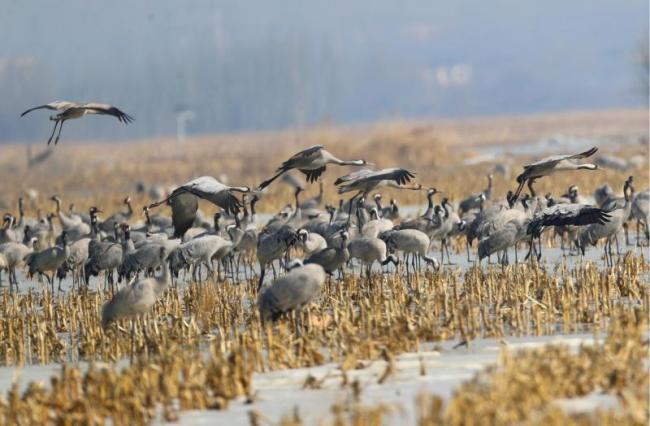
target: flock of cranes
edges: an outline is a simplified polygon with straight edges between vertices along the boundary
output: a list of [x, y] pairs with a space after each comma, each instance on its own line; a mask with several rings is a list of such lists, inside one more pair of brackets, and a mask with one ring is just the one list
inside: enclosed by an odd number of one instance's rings
[[[6, 213], [0, 235], [0, 271], [7, 270], [11, 289], [18, 288], [17, 269], [27, 268], [29, 276], [45, 276], [53, 292], [55, 279], [72, 275], [73, 285], [87, 286], [93, 277], [103, 274], [105, 286], [110, 285], [115, 295], [104, 307], [101, 321], [103, 328], [121, 318], [140, 315], [150, 310], [159, 296], [183, 271], [199, 281], [203, 272], [212, 277], [230, 274], [233, 281], [257, 275], [261, 319], [274, 320], [286, 312], [302, 308], [316, 296], [327, 279], [353, 272], [356, 263], [370, 280], [372, 265], [404, 264], [407, 276], [424, 266], [439, 269], [442, 263], [450, 263], [449, 242], [460, 235], [466, 236], [468, 262], [473, 241], [478, 240], [477, 261], [496, 255], [498, 263], [509, 263], [509, 249], [514, 247], [515, 261], [519, 261], [518, 246], [528, 245], [527, 259], [541, 259], [541, 234], [549, 227], [580, 254], [604, 238], [607, 263], [613, 264], [612, 243], [619, 247], [618, 235], [631, 219], [637, 219], [637, 242], [641, 227], [648, 242], [649, 191], [635, 194], [632, 177], [622, 183], [624, 196], [619, 199], [611, 188], [600, 188], [594, 196], [596, 203], [589, 204], [574, 185], [562, 197], [536, 195], [533, 183], [540, 178], [567, 171], [598, 169], [594, 164], [576, 162], [595, 154], [597, 147], [575, 155], [552, 156], [525, 166], [517, 179], [518, 187], [501, 198], [493, 193], [491, 174], [486, 189], [468, 196], [455, 207], [443, 192], [414, 183], [416, 173], [400, 167], [373, 170], [365, 159], [341, 160], [318, 144], [293, 155], [279, 167], [274, 175], [255, 188], [227, 185], [210, 176], [199, 177], [176, 187], [168, 196], [143, 208], [145, 224], [136, 225], [130, 198], [123, 199], [126, 209], [100, 221], [101, 209], [93, 205], [86, 215], [62, 210], [62, 197], [53, 195], [54, 212], [39, 220], [25, 216], [22, 198], [18, 204], [18, 216]], [[41, 108], [60, 111], [49, 119], [56, 122], [49, 143], [60, 126], [54, 144], [58, 142], [64, 121], [90, 114], [108, 114], [127, 124], [133, 118], [111, 105], [55, 102], [26, 110], [22, 115]], [[255, 205], [265, 197], [264, 189], [281, 177], [295, 186], [294, 203], [261, 224]], [[380, 188], [427, 192], [428, 209], [414, 218], [402, 218], [396, 200], [383, 207]], [[328, 165], [363, 167], [335, 180], [338, 195], [353, 194], [346, 200], [341, 199], [337, 207], [324, 204], [322, 176]], [[320, 195], [301, 203], [300, 194], [304, 187], [286, 173], [294, 169], [305, 175], [308, 183], [319, 182]], [[209, 222], [201, 213], [198, 200], [205, 200], [221, 208]], [[153, 210], [163, 205], [171, 206], [171, 218]], [[430, 255], [435, 241], [440, 243], [440, 260]], [[264, 286], [268, 271], [273, 270], [274, 283]], [[115, 292], [115, 283], [126, 283]], [[434, 203], [435, 196], [443, 197], [439, 204]], [[526, 184], [530, 193], [521, 194]], [[282, 275], [275, 266], [287, 270]]]

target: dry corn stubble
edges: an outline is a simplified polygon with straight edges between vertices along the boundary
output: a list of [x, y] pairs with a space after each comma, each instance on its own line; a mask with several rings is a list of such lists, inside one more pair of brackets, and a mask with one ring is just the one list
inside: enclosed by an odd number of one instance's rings
[[[613, 268], [598, 270], [592, 263], [549, 270], [540, 266], [521, 265], [505, 268], [472, 269], [463, 274], [452, 271], [416, 275], [408, 285], [396, 274], [375, 274], [370, 281], [349, 275], [344, 281], [329, 283], [300, 323], [306, 325], [296, 331], [295, 322], [284, 318], [275, 325], [261, 325], [255, 305], [256, 287], [254, 280], [236, 286], [229, 282], [191, 283], [186, 289], [170, 288], [145, 321], [137, 320], [133, 341], [126, 320], [104, 332], [99, 327], [99, 310], [109, 294], [86, 292], [52, 296], [48, 293], [3, 294], [0, 303], [0, 354], [6, 365], [84, 360], [93, 362], [118, 360], [130, 356], [132, 344], [140, 355], [125, 371], [91, 368], [87, 374], [67, 365], [48, 391], [32, 384], [22, 396], [16, 387], [9, 393], [2, 420], [52, 420], [54, 413], [73, 422], [111, 417], [117, 425], [134, 419], [145, 424], [154, 418], [156, 406], [163, 407], [163, 415], [169, 419], [177, 418], [179, 410], [225, 408], [231, 399], [240, 395], [253, 399], [252, 372], [319, 365], [325, 362], [338, 362], [344, 370], [358, 367], [359, 361], [382, 358], [389, 361], [398, 353], [417, 350], [420, 343], [455, 338], [469, 343], [473, 338], [583, 331], [586, 327], [607, 332], [610, 319], [615, 315], [648, 316], [647, 263], [643, 257], [625, 256]], [[545, 352], [559, 369], [569, 354], [555, 348]], [[90, 401], [105, 408], [93, 410]], [[381, 409], [371, 416], [381, 418]], [[387, 367], [385, 379], [393, 373]], [[42, 407], [56, 406], [53, 412]]]
[[[648, 381], [648, 327], [647, 316], [641, 310], [627, 311], [617, 308], [607, 337], [604, 342], [583, 346], [574, 351], [563, 345], [551, 345], [536, 349], [523, 349], [512, 352], [503, 348], [498, 364], [479, 373], [471, 380], [458, 388], [447, 403], [438, 396], [423, 392], [414, 400], [417, 424], [421, 426], [448, 425], [477, 425], [481, 424], [502, 425], [520, 424], [527, 425], [590, 425], [595, 424], [612, 425], [619, 424], [646, 425], [650, 416]], [[331, 406], [331, 415], [321, 420], [322, 424], [365, 426], [375, 426], [391, 423], [403, 407], [381, 403], [370, 405], [359, 402], [352, 389], [348, 398]], [[591, 412], [564, 412], [554, 401], [561, 399], [583, 397], [594, 393], [613, 396], [621, 407], [617, 411], [597, 408]], [[302, 424], [299, 417], [287, 415], [281, 419], [281, 424], [293, 425]]]

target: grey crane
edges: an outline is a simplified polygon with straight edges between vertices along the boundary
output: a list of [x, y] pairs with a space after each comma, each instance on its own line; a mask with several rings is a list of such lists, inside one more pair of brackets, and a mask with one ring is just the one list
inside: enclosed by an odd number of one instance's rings
[[376, 171], [372, 171], [367, 169], [363, 169], [338, 178], [335, 183], [338, 187], [338, 193], [341, 194], [349, 192], [358, 191], [349, 201], [348, 224], [351, 218], [352, 206], [353, 201], [360, 196], [366, 197], [372, 191], [384, 186], [402, 189], [420, 190], [422, 186], [418, 184], [410, 187], [404, 185], [411, 181], [415, 176], [413, 172], [400, 168], [389, 168]]
[[381, 237], [385, 242], [389, 251], [399, 251], [403, 253], [406, 259], [405, 263], [408, 277], [409, 273], [407, 255], [411, 255], [412, 265], [414, 269], [416, 265], [416, 260], [423, 259], [435, 269], [439, 269], [439, 264], [437, 260], [426, 255], [431, 242], [430, 238], [422, 231], [415, 229], [402, 229], [400, 230], [392, 230], [384, 233]]
[[297, 231], [298, 236], [298, 240], [296, 242], [296, 246], [300, 248], [303, 252], [305, 256], [309, 256], [314, 253], [318, 252], [326, 248], [327, 248], [327, 244], [326, 239], [322, 236], [314, 232], [310, 232], [303, 228], [302, 228]]
[[440, 226], [438, 226], [429, 233], [431, 240], [438, 239], [441, 241], [441, 263], [444, 263], [444, 253], [447, 252], [447, 260], [449, 264], [452, 264], [449, 252], [448, 241], [449, 237], [458, 233], [463, 222], [458, 215], [453, 209], [447, 197], [444, 197], [441, 203], [441, 207], [444, 213], [441, 218]]
[[481, 192], [470, 195], [459, 203], [459, 211], [461, 214], [470, 210], [473, 209], [479, 208], [479, 198], [481, 194], [485, 196], [485, 200], [490, 200], [492, 194], [493, 178], [493, 174], [488, 174], [487, 177], [488, 181], [488, 185], [486, 189]]
[[129, 195], [123, 199], [123, 204], [126, 205], [127, 209], [125, 212], [118, 212], [110, 216], [100, 223], [99, 224], [99, 229], [104, 232], [108, 233], [113, 231], [116, 224], [119, 226], [121, 224], [129, 221], [133, 215], [134, 210], [133, 209], [131, 199]]
[[293, 261], [288, 273], [283, 276], [276, 279], [272, 285], [262, 291], [258, 297], [258, 305], [261, 318], [263, 322], [276, 321], [282, 314], [293, 311], [298, 312], [320, 294], [321, 289], [325, 281], [326, 275], [323, 267], [315, 263], [304, 265], [299, 261]]
[[145, 244], [128, 253], [123, 253], [123, 259], [118, 271], [120, 277], [125, 277], [128, 281], [132, 276], [136, 276], [142, 271], [149, 275], [162, 264], [159, 254], [161, 246], [165, 250], [165, 245], [154, 242]]
[[[258, 232], [257, 227], [253, 224], [249, 224], [244, 230], [239, 226], [230, 226], [226, 229], [233, 243], [233, 251], [238, 252], [236, 271], [239, 271], [239, 266], [242, 259], [250, 259], [257, 248], [258, 236]], [[248, 270], [249, 262], [245, 261], [244, 264], [244, 273], [247, 280], [248, 278]]]
[[170, 275], [164, 261], [166, 254], [164, 247], [158, 247], [159, 260], [162, 265], [162, 276], [158, 277], [152, 277], [140, 279], [124, 287], [119, 291], [103, 306], [101, 320], [102, 328], [106, 330], [111, 323], [124, 318], [130, 318], [144, 315], [151, 310], [153, 306], [158, 299], [168, 287], [170, 283]]
[[62, 227], [66, 231], [82, 222], [81, 217], [78, 216], [74, 217], [69, 217], [62, 211], [61, 206], [62, 202], [61, 197], [57, 195], [52, 195], [51, 200], [55, 202], [56, 207], [55, 212], [61, 223]]
[[[27, 262], [30, 277], [37, 273], [40, 275], [45, 275], [51, 287], [53, 293], [53, 286], [54, 276], [56, 272], [63, 264], [69, 255], [70, 251], [67, 241], [66, 233], [64, 230], [61, 235], [61, 245], [53, 246], [37, 252], [30, 254]], [[61, 290], [60, 286], [61, 282], [59, 280], [59, 290]], [[51, 276], [46, 274], [51, 271]]]
[[377, 193], [373, 196], [379, 217], [387, 219], [393, 221], [398, 220], [400, 216], [399, 207], [395, 199], [391, 199], [389, 206], [383, 207], [381, 203], [382, 197], [381, 193]]
[[19, 240], [18, 235], [13, 228], [15, 221], [15, 217], [7, 212], [3, 217], [3, 223], [4, 225], [2, 229], [0, 229], [0, 243], [11, 242], [15, 242]]
[[347, 245], [349, 235], [347, 231], [343, 231], [339, 234], [341, 235], [340, 244], [338, 247], [328, 247], [312, 254], [304, 260], [305, 265], [314, 263], [320, 265], [330, 275], [340, 268], [341, 272], [343, 267], [350, 257], [350, 254]]
[[394, 255], [388, 253], [386, 244], [382, 239], [374, 237], [358, 237], [351, 239], [348, 243], [348, 248], [350, 255], [350, 259], [355, 258], [360, 260], [366, 267], [366, 273], [369, 280], [370, 277], [372, 265], [376, 260], [383, 266], [392, 263], [396, 266], [400, 263]]
[[[273, 262], [275, 260], [279, 260], [285, 253], [299, 238], [295, 229], [288, 225], [284, 225], [275, 230], [264, 230], [258, 235], [257, 252], [257, 257], [260, 267], [260, 275], [258, 285], [258, 291], [262, 286], [265, 275], [267, 266]], [[275, 275], [275, 268], [273, 270]]]
[[433, 197], [437, 194], [441, 194], [443, 193], [434, 187], [431, 187], [427, 189], [427, 199], [428, 203], [427, 208], [423, 214], [420, 216], [426, 218], [431, 217], [434, 207]]
[[517, 200], [526, 182], [533, 193], [531, 186], [536, 179], [554, 174], [560, 172], [585, 169], [586, 170], [594, 170], [598, 169], [597, 165], [591, 163], [579, 164], [572, 160], [577, 160], [587, 158], [593, 155], [598, 150], [597, 146], [578, 154], [554, 155], [524, 166], [524, 171], [517, 177], [518, 187], [513, 196], [513, 203]]
[[595, 223], [588, 226], [584, 229], [580, 235], [580, 247], [583, 255], [587, 244], [595, 245], [599, 239], [607, 238], [607, 242], [604, 249], [608, 265], [613, 265], [612, 246], [612, 240], [615, 240], [617, 245], [617, 254], [620, 254], [617, 236], [618, 232], [622, 229], [624, 224], [628, 219], [630, 215], [632, 204], [632, 198], [634, 190], [629, 177], [624, 184], [623, 190], [625, 202], [622, 206], [616, 206], [614, 210], [607, 211], [610, 217], [608, 222], [604, 223]]
[[360, 229], [360, 234], [367, 237], [378, 237], [382, 233], [393, 229], [394, 225], [390, 219], [379, 217], [378, 211], [376, 207], [373, 207], [370, 212], [370, 220], [366, 221], [362, 217], [361, 213], [363, 210], [358, 209], [357, 211], [358, 225]]
[[180, 270], [189, 267], [193, 269], [193, 273], [196, 274], [197, 266], [203, 264], [208, 268], [210, 275], [214, 275], [212, 259], [218, 251], [232, 243], [219, 236], [215, 235], [205, 235], [181, 244], [170, 253], [169, 257], [171, 273], [177, 277]]
[[259, 184], [259, 189], [261, 190], [270, 185], [276, 179], [288, 171], [293, 169], [297, 169], [305, 175], [308, 182], [315, 182], [326, 169], [327, 165], [331, 164], [340, 165], [363, 166], [369, 164], [364, 160], [342, 160], [336, 157], [328, 151], [324, 149], [324, 145], [315, 145], [295, 154], [283, 163], [277, 170], [275, 175]]
[[65, 121], [82, 117], [86, 115], [110, 115], [115, 117], [122, 123], [127, 124], [133, 121], [133, 117], [125, 113], [119, 109], [111, 105], [99, 103], [78, 103], [66, 101], [57, 101], [31, 108], [21, 113], [21, 118], [33, 110], [46, 109], [60, 111], [57, 115], [50, 116], [50, 120], [55, 122], [52, 133], [48, 140], [48, 145], [51, 143], [58, 125], [59, 131], [54, 142], [55, 146], [58, 142], [61, 134], [62, 127]]
[[[526, 236], [527, 225], [531, 218], [532, 212], [528, 204], [529, 197], [522, 198], [523, 210], [519, 209], [516, 205], [511, 208], [496, 209], [490, 214], [485, 216], [477, 229], [476, 235], [479, 239], [479, 261], [483, 258], [497, 252], [502, 252], [501, 263], [507, 263], [507, 249], [511, 246], [515, 246], [515, 255], [517, 258], [517, 250], [516, 243], [521, 239]], [[533, 248], [531, 245], [531, 253]]]
[[517, 236], [519, 232], [519, 228], [517, 223], [513, 221], [509, 221], [504, 223], [498, 228], [492, 232], [485, 238], [479, 242], [478, 251], [479, 262], [483, 259], [495, 253], [502, 252], [500, 260], [503, 264], [507, 264], [507, 249], [515, 244], [517, 240]]
[[203, 176], [192, 180], [176, 188], [167, 198], [152, 204], [148, 207], [153, 208], [165, 203], [170, 202], [172, 209], [172, 220], [174, 228], [174, 238], [182, 238], [185, 232], [193, 225], [198, 209], [198, 198], [204, 199], [222, 208], [226, 213], [237, 214], [242, 206], [241, 202], [234, 194], [235, 192], [246, 193], [250, 192], [249, 187], [232, 187], [224, 184], [212, 177], [208, 176]]
[[69, 245], [69, 253], [65, 261], [57, 272], [58, 278], [64, 278], [67, 271], [72, 271], [73, 286], [76, 282], [79, 286], [83, 279], [85, 283], [84, 270], [84, 264], [88, 261], [89, 253], [89, 247], [90, 243], [93, 239], [90, 237], [85, 237], [76, 240]]
[[[603, 203], [602, 208], [608, 211], [621, 208], [625, 205], [626, 201], [625, 195], [618, 197], [614, 195], [611, 196]], [[628, 228], [628, 222], [632, 217], [628, 217], [623, 224], [623, 228], [625, 236], [626, 245], [630, 245], [629, 235]], [[628, 186], [631, 186], [633, 182], [633, 177], [629, 176], [627, 180]], [[631, 209], [630, 212], [631, 215]]]
[[25, 260], [33, 251], [33, 244], [38, 240], [34, 237], [27, 245], [17, 242], [9, 242], [0, 244], [0, 253], [3, 257], [5, 262], [5, 267], [8, 271], [10, 287], [10, 292], [14, 284], [18, 289], [18, 283], [16, 275], [16, 268], [19, 268], [24, 265]]
[[89, 255], [88, 260], [84, 266], [84, 275], [87, 286], [91, 276], [97, 276], [101, 271], [105, 271], [105, 283], [113, 285], [114, 281], [113, 273], [122, 263], [124, 250], [129, 241], [127, 239], [121, 243], [109, 241], [100, 241], [92, 240], [89, 244]]

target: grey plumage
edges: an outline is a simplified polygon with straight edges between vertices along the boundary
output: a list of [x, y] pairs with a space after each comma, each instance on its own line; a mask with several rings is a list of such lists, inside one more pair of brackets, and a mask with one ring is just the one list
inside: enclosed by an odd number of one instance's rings
[[125, 113], [119, 109], [111, 105], [99, 103], [78, 103], [66, 101], [57, 101], [31, 108], [21, 113], [21, 117], [33, 111], [41, 109], [55, 110], [60, 112], [54, 116], [50, 116], [50, 120], [55, 122], [52, 134], [48, 140], [48, 145], [50, 144], [59, 125], [59, 132], [54, 142], [56, 146], [60, 137], [63, 124], [67, 120], [80, 118], [86, 115], [110, 115], [115, 117], [122, 123], [127, 124], [133, 121], [133, 117]]
[[386, 232], [381, 238], [386, 242], [388, 249], [400, 251], [406, 254], [418, 255], [435, 268], [439, 267], [437, 260], [428, 256], [427, 252], [431, 241], [425, 233], [416, 229], [402, 229], [400, 230], [393, 230]]
[[113, 231], [116, 224], [118, 225], [129, 221], [133, 215], [133, 206], [132, 208], [131, 198], [128, 196], [124, 198], [123, 203], [128, 209], [124, 212], [118, 212], [110, 216], [100, 223], [98, 225], [100, 230], [104, 232], [108, 233]]
[[171, 273], [177, 276], [179, 271], [184, 268], [196, 265], [202, 263], [206, 265], [211, 273], [213, 272], [212, 261], [213, 256], [221, 249], [232, 244], [232, 243], [219, 236], [213, 235], [205, 235], [181, 244], [172, 251], [169, 256]]
[[580, 226], [588, 225], [594, 223], [603, 224], [609, 221], [610, 215], [603, 209], [597, 207], [580, 204], [556, 204], [537, 213], [527, 227], [527, 234], [538, 238], [545, 228], [551, 226], [565, 226], [567, 225]]
[[133, 251], [124, 255], [122, 262], [118, 270], [120, 277], [124, 277], [128, 279], [142, 271], [152, 271], [160, 266], [164, 260], [160, 255], [162, 249], [166, 256], [168, 253], [163, 245], [158, 243], [148, 243]]
[[[338, 187], [338, 194], [354, 191], [359, 191], [365, 195], [377, 188], [383, 186], [388, 186], [402, 188], [405, 184], [410, 182], [415, 176], [414, 172], [400, 168], [389, 168], [375, 171], [363, 169], [338, 178], [335, 183]], [[421, 187], [417, 187], [419, 190]]]
[[328, 151], [324, 149], [324, 145], [314, 145], [295, 154], [283, 163], [277, 170], [275, 175], [259, 184], [259, 191], [270, 185], [276, 179], [288, 171], [293, 169], [297, 169], [305, 175], [308, 182], [315, 182], [326, 169], [329, 164], [343, 165], [362, 166], [368, 163], [364, 160], [340, 160]]
[[493, 232], [488, 236], [479, 242], [478, 253], [479, 260], [498, 252], [506, 250], [516, 242], [517, 235], [519, 230], [516, 223], [512, 222], [507, 222], [501, 227]]
[[17, 286], [16, 268], [23, 266], [26, 258], [34, 251], [32, 245], [36, 239], [32, 239], [30, 246], [17, 242], [9, 242], [0, 244], [0, 254], [4, 257], [5, 263], [5, 268], [8, 270], [10, 286], [13, 284]]
[[350, 254], [347, 245], [348, 239], [349, 237], [347, 232], [342, 232], [341, 235], [340, 245], [337, 247], [328, 247], [320, 251], [314, 253], [303, 262], [306, 264], [317, 264], [323, 267], [323, 268], [328, 274], [332, 274], [335, 271], [343, 266], [350, 258]]
[[517, 177], [518, 187], [513, 196], [513, 202], [517, 200], [525, 184], [528, 183], [530, 187], [535, 179], [553, 174], [558, 172], [582, 169], [593, 170], [597, 169], [596, 164], [580, 164], [573, 162], [576, 160], [591, 157], [598, 149], [596, 146], [586, 151], [578, 154], [560, 155], [554, 155], [524, 166], [524, 171]]
[[[53, 286], [54, 273], [61, 267], [66, 260], [69, 254], [69, 247], [67, 244], [66, 232], [64, 230], [61, 236], [61, 245], [47, 248], [41, 251], [30, 254], [27, 261], [30, 277], [36, 273], [46, 276], [51, 286]], [[47, 275], [48, 272], [52, 272], [52, 276]]]
[[[624, 197], [625, 201], [622, 206], [616, 205], [615, 209], [606, 211], [610, 217], [607, 223], [595, 223], [585, 227], [580, 235], [580, 248], [584, 252], [587, 244], [595, 244], [599, 239], [607, 238], [607, 245], [605, 250], [608, 257], [608, 262], [612, 263], [611, 252], [611, 241], [622, 228], [624, 224], [629, 218], [632, 204], [633, 189], [631, 185], [631, 178], [624, 183]], [[607, 246], [609, 246], [609, 254], [607, 251]]]
[[292, 227], [288, 225], [284, 225], [273, 231], [264, 231], [258, 235], [257, 254], [258, 261], [260, 265], [260, 276], [258, 285], [258, 289], [262, 287], [267, 265], [271, 264], [275, 260], [280, 259], [287, 250], [290, 247], [297, 241], [298, 237], [296, 230]]
[[161, 277], [151, 277], [138, 280], [131, 284], [126, 286], [116, 293], [111, 300], [104, 305], [101, 318], [102, 328], [105, 329], [109, 326], [111, 322], [117, 321], [123, 318], [135, 317], [149, 312], [157, 300], [169, 285], [169, 273], [164, 261], [166, 254], [163, 247], [158, 248], [159, 259], [163, 266], [163, 272]]
[[469, 211], [469, 210], [479, 208], [480, 202], [481, 202], [480, 197], [482, 194], [485, 198], [485, 200], [490, 200], [492, 193], [493, 174], [487, 174], [488, 182], [488, 186], [484, 191], [470, 195], [459, 203], [459, 210], [461, 213]]
[[186, 183], [180, 186], [173, 191], [168, 198], [152, 204], [148, 208], [152, 208], [168, 202], [172, 205], [172, 220], [174, 228], [174, 238], [182, 238], [185, 232], [191, 227], [195, 220], [198, 208], [198, 198], [204, 199], [222, 208], [226, 214], [237, 214], [242, 206], [241, 202], [233, 193], [238, 192], [246, 193], [250, 191], [248, 187], [233, 187], [225, 185], [213, 177], [207, 176], [202, 176]]
[[276, 320], [284, 313], [295, 310], [299, 310], [308, 304], [318, 295], [325, 280], [325, 271], [319, 264], [309, 264], [304, 266], [300, 265], [292, 269], [285, 275], [275, 280], [273, 284], [261, 292], [258, 298], [258, 303], [260, 314], [262, 321]]

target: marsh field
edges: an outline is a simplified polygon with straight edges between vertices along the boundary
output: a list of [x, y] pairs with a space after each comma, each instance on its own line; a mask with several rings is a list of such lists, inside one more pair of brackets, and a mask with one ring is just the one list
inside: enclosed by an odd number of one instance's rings
[[[102, 330], [101, 308], [125, 282], [106, 285], [104, 276], [92, 277], [88, 286], [65, 279], [61, 292], [19, 269], [17, 291], [10, 291], [4, 270], [0, 295], [0, 424], [249, 424], [253, 425], [508, 424], [648, 424], [649, 272], [647, 241], [630, 221], [628, 246], [621, 231], [612, 267], [606, 264], [602, 241], [582, 254], [562, 246], [551, 229], [542, 235], [542, 259], [523, 260], [527, 245], [519, 244], [519, 263], [500, 264], [465, 260], [465, 237], [462, 233], [450, 239], [451, 263], [407, 271], [408, 261], [387, 269], [374, 268], [369, 276], [354, 261], [342, 278], [338, 273], [327, 279], [316, 299], [298, 313], [262, 324], [257, 306], [259, 269], [254, 253], [239, 254], [236, 271], [224, 263], [218, 273], [198, 281], [183, 271], [145, 317], [122, 320]], [[621, 195], [624, 181], [633, 175], [636, 193], [649, 190], [648, 110], [610, 110], [457, 120], [387, 121], [346, 127], [325, 124], [307, 129], [188, 137], [182, 144], [171, 138], [130, 141], [61, 141], [42, 163], [28, 165], [28, 160], [47, 149], [44, 142], [0, 146], [0, 206], [18, 217], [18, 198], [23, 197], [26, 217], [44, 217], [55, 210], [54, 194], [80, 213], [95, 205], [103, 211], [99, 218], [124, 210], [124, 198], [130, 196], [134, 211], [127, 222], [134, 229], [145, 225], [142, 207], [158, 200], [156, 196], [195, 177], [210, 175], [230, 185], [255, 187], [291, 155], [311, 145], [321, 144], [341, 158], [364, 158], [379, 168], [404, 167], [415, 172], [423, 191], [380, 190], [385, 204], [394, 198], [400, 207], [400, 220], [419, 215], [427, 206], [427, 188], [436, 187], [453, 205], [485, 188], [487, 174], [493, 174], [493, 200], [514, 189], [523, 164], [552, 154], [580, 152], [593, 146], [600, 148], [595, 157], [623, 158], [625, 165], [553, 175], [536, 181], [537, 194], [560, 197], [573, 184], [587, 200], [604, 183]], [[262, 194], [257, 205], [259, 230], [275, 214], [294, 202], [294, 189], [279, 181]], [[333, 181], [353, 169], [329, 167], [322, 177], [324, 190], [321, 207], [340, 203]], [[308, 200], [318, 194], [319, 184], [307, 184], [301, 197]], [[200, 209], [208, 219], [218, 210], [214, 205], [201, 200]], [[434, 240], [428, 250], [433, 257], [440, 258], [440, 242]], [[162, 205], [151, 212], [169, 216], [169, 207]], [[288, 258], [303, 258], [301, 249], [292, 248]]]

